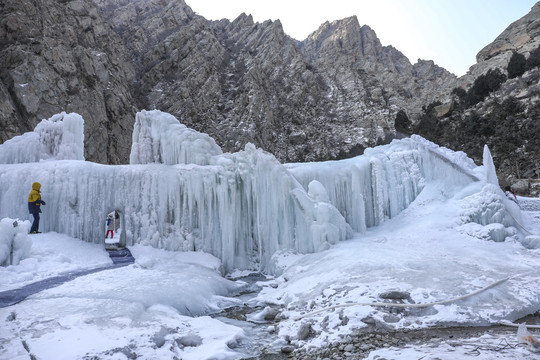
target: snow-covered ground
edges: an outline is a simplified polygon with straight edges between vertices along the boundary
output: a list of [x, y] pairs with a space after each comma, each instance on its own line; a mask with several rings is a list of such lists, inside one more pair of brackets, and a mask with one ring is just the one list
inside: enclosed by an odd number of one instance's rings
[[[212, 319], [205, 315], [238, 302], [228, 297], [243, 289], [243, 284], [224, 279], [219, 272], [220, 261], [207, 253], [168, 252], [144, 246], [135, 246], [130, 248], [136, 260], [135, 264], [123, 268], [104, 271], [81, 277], [52, 289], [43, 291], [16, 305], [0, 309], [0, 360], [28, 359], [30, 354], [37, 359], [128, 359], [135, 354], [142, 359], [172, 359], [175, 355], [183, 359], [234, 358], [234, 351], [228, 348], [244, 337], [243, 330]], [[14, 266], [0, 267], [0, 292], [39, 279], [111, 262], [103, 245], [90, 244], [56, 233], [31, 235], [32, 246], [30, 256]]]
[[[501, 320], [512, 321], [540, 310], [540, 296], [539, 249], [526, 249], [517, 241], [496, 242], [482, 240], [465, 225], [460, 225], [457, 215], [474, 200], [466, 196], [470, 189], [452, 199], [444, 200], [436, 186], [426, 188], [408, 208], [395, 218], [352, 239], [336, 245], [327, 251], [293, 257], [295, 262], [289, 263], [282, 258], [276, 259], [287, 265], [282, 275], [263, 289], [254, 301], [259, 304], [273, 304], [286, 309], [279, 325], [280, 334], [289, 336], [295, 345], [320, 347], [339, 341], [344, 335], [373, 323], [378, 330], [418, 329], [436, 327], [498, 324]], [[470, 352], [471, 346], [443, 343], [437, 349], [431, 346], [401, 349], [394, 348], [373, 351], [369, 359], [479, 359], [532, 359], [538, 357], [523, 346], [499, 352], [491, 357], [478, 357], [478, 353]], [[493, 287], [459, 301], [422, 308], [391, 309], [364, 304], [384, 302], [381, 295], [390, 291], [398, 291], [411, 296], [402, 303], [423, 304], [449, 300], [481, 290], [501, 280], [505, 280]], [[486, 336], [479, 339], [472, 339], [467, 343], [495, 347], [504, 339], [491, 335], [486, 329]], [[539, 234], [540, 224], [531, 214], [524, 214], [524, 225]], [[315, 336], [309, 337], [304, 341], [295, 340], [301, 332], [302, 324], [308, 324]], [[519, 345], [517, 336], [506, 340], [515, 346]]]
[[[468, 229], [460, 225], [456, 216], [470, 200], [465, 195], [474, 192], [470, 188], [454, 199], [445, 200], [437, 187], [425, 189], [417, 200], [396, 218], [321, 252], [307, 255], [284, 253], [273, 258], [283, 269], [283, 275], [260, 284], [264, 288], [250, 304], [275, 307], [283, 310], [278, 325], [278, 341], [271, 345], [278, 348], [289, 341], [297, 347], [324, 346], [369, 323], [395, 328], [414, 329], [448, 325], [489, 324], [504, 319], [511, 321], [538, 310], [540, 277], [538, 272], [540, 249], [527, 250], [517, 241], [497, 242], [481, 240], [467, 234]], [[136, 355], [142, 359], [168, 358], [197, 359], [238, 359], [244, 356], [233, 350], [250, 336], [241, 326], [229, 325], [207, 316], [224, 308], [243, 304], [233, 296], [242, 291], [246, 284], [224, 279], [219, 272], [220, 260], [203, 252], [171, 252], [138, 245], [130, 248], [136, 260], [135, 264], [122, 268], [95, 273], [31, 296], [17, 305], [0, 309], [0, 359], [27, 359], [30, 353], [38, 359], [130, 359]], [[65, 272], [108, 264], [109, 260], [103, 245], [91, 244], [56, 233], [31, 235], [31, 253], [17, 266], [0, 267], [0, 291]], [[523, 346], [503, 350], [490, 357], [478, 357], [469, 346], [443, 342], [437, 347], [388, 348], [372, 351], [369, 359], [416, 359], [421, 357], [447, 359], [533, 359], [536, 355]], [[451, 304], [392, 312], [385, 308], [362, 305], [338, 306], [383, 301], [379, 295], [392, 289], [410, 293], [405, 303], [426, 303], [450, 299], [473, 292], [501, 279], [509, 279], [484, 292]], [[482, 338], [470, 339], [469, 344], [495, 346], [503, 339], [487, 333]], [[301, 323], [310, 323], [313, 335], [304, 340], [296, 339]], [[524, 224], [535, 231], [539, 226], [531, 216], [524, 216]], [[517, 337], [506, 339], [514, 346], [518, 345]], [[338, 308], [316, 312], [334, 306]]]

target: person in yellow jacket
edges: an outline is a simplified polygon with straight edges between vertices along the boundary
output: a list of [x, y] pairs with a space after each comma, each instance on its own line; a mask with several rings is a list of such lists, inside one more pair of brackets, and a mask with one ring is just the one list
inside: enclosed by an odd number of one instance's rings
[[33, 215], [34, 219], [30, 232], [30, 234], [34, 234], [39, 233], [39, 223], [41, 210], [40, 206], [46, 204], [41, 198], [40, 190], [41, 188], [41, 184], [35, 181], [32, 185], [32, 189], [30, 192], [28, 199], [28, 205], [29, 213]]

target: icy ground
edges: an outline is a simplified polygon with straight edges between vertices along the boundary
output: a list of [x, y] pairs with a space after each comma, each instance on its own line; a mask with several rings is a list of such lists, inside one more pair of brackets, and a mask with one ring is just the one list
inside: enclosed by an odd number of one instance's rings
[[[283, 253], [273, 259], [284, 270], [281, 276], [259, 284], [264, 288], [250, 304], [281, 309], [280, 321], [262, 325], [269, 332], [277, 330], [277, 341], [267, 346], [279, 348], [288, 342], [297, 348], [308, 349], [332, 344], [355, 329], [365, 327], [368, 323], [398, 329], [413, 329], [453, 325], [486, 325], [504, 319], [511, 321], [538, 310], [540, 277], [538, 270], [540, 249], [528, 250], [516, 241], [499, 242], [487, 241], [469, 235], [456, 216], [467, 202], [468, 193], [474, 193], [479, 189], [467, 189], [455, 198], [447, 200], [435, 186], [428, 188], [399, 216], [350, 240], [338, 244], [323, 252], [305, 255]], [[219, 275], [219, 259], [201, 252], [170, 252], [139, 245], [130, 248], [137, 261], [134, 265], [89, 275], [35, 295], [16, 305], [0, 309], [0, 359], [28, 359], [29, 354], [38, 359], [154, 359], [237, 359], [249, 357], [234, 350], [249, 338], [248, 327], [228, 325], [207, 315], [227, 307], [244, 305], [235, 295], [246, 289], [244, 282], [227, 280]], [[16, 266], [0, 267], [0, 291], [68, 271], [99, 266], [110, 262], [102, 245], [90, 244], [54, 232], [31, 236], [31, 255]], [[514, 346], [497, 352], [474, 353], [473, 346], [497, 346], [502, 338], [487, 331], [485, 336], [471, 339], [467, 344], [443, 341], [435, 347], [423, 345], [373, 350], [369, 359], [534, 359], [538, 356], [519, 344], [515, 336], [503, 338]], [[506, 277], [505, 282], [480, 294], [451, 304], [392, 312], [385, 308], [358, 305], [318, 311], [329, 307], [353, 303], [382, 301], [378, 295], [389, 290], [408, 292], [411, 297], [403, 302], [426, 303], [462, 296]], [[529, 230], [539, 232], [540, 226], [534, 212], [524, 212], [523, 223]], [[298, 340], [298, 331], [302, 323], [309, 324], [312, 333], [304, 340]], [[256, 312], [249, 317], [257, 320]]]
[[[29, 354], [38, 359], [132, 359], [135, 353], [141, 359], [167, 359], [177, 355], [184, 359], [199, 359], [218, 355], [222, 358], [234, 358], [234, 352], [227, 347], [243, 337], [242, 330], [224, 324], [202, 315], [213, 312], [234, 301], [221, 296], [234, 294], [242, 286], [221, 277], [218, 272], [219, 260], [205, 253], [168, 252], [142, 246], [131, 247], [137, 263], [126, 268], [105, 271], [82, 277], [58, 287], [41, 292], [14, 306], [0, 309], [0, 359], [28, 359]], [[36, 280], [81, 268], [93, 267], [111, 262], [102, 245], [90, 244], [56, 233], [33, 235], [31, 257], [21, 261], [19, 265], [0, 268], [1, 291]]]
[[[412, 205], [396, 218], [350, 241], [340, 243], [328, 251], [303, 256], [287, 268], [282, 276], [276, 280], [277, 286], [265, 288], [259, 295], [259, 300], [284, 306], [289, 310], [284, 312], [287, 319], [280, 322], [280, 334], [288, 334], [294, 339], [300, 331], [302, 322], [308, 323], [317, 336], [309, 337], [302, 346], [308, 348], [343, 343], [341, 339], [348, 329], [367, 327], [366, 323], [373, 324], [378, 331], [389, 331], [445, 327], [495, 324], [502, 319], [513, 321], [527, 314], [538, 312], [539, 258], [539, 250], [527, 250], [516, 242], [494, 243], [468, 237], [464, 228], [452, 226], [452, 202], [438, 202], [435, 188], [424, 192]], [[514, 327], [506, 333], [494, 332], [486, 327], [485, 335], [468, 339], [455, 339], [401, 348], [393, 347], [371, 351], [368, 359], [537, 359], [540, 355], [530, 351], [528, 344], [519, 344]], [[405, 303], [426, 303], [448, 299], [470, 293], [498, 280], [508, 278], [505, 282], [480, 294], [446, 305], [438, 305], [422, 309], [392, 309], [363, 306], [338, 307], [343, 305], [385, 301], [376, 295], [393, 290], [409, 293], [411, 299], [405, 299]], [[521, 202], [528, 202], [535, 211], [523, 211], [523, 225], [532, 232], [540, 235], [540, 199], [519, 198]], [[534, 304], [529, 308], [518, 305], [520, 301]], [[539, 330], [530, 330], [536, 339], [540, 338]], [[319, 312], [322, 307], [329, 310]]]

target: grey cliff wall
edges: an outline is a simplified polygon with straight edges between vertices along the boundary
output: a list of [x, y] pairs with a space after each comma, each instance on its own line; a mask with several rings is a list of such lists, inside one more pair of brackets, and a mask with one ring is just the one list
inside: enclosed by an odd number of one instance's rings
[[131, 140], [130, 135], [135, 110], [130, 87], [135, 81], [133, 68], [120, 38], [113, 32], [108, 24], [102, 21], [94, 4], [86, 1], [52, 1], [4, 0], [0, 6], [0, 62], [2, 66], [0, 72], [0, 140], [4, 141], [14, 136], [30, 130], [42, 119], [63, 111], [80, 113], [85, 119], [85, 150], [87, 158], [104, 163], [124, 162], [128, 157]]

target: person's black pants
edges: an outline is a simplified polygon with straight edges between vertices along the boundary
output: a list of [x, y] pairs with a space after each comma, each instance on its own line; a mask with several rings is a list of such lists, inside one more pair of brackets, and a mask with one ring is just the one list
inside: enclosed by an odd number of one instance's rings
[[34, 220], [30, 231], [31, 233], [33, 232], [37, 232], [39, 228], [39, 223], [40, 217], [39, 213], [33, 213]]

